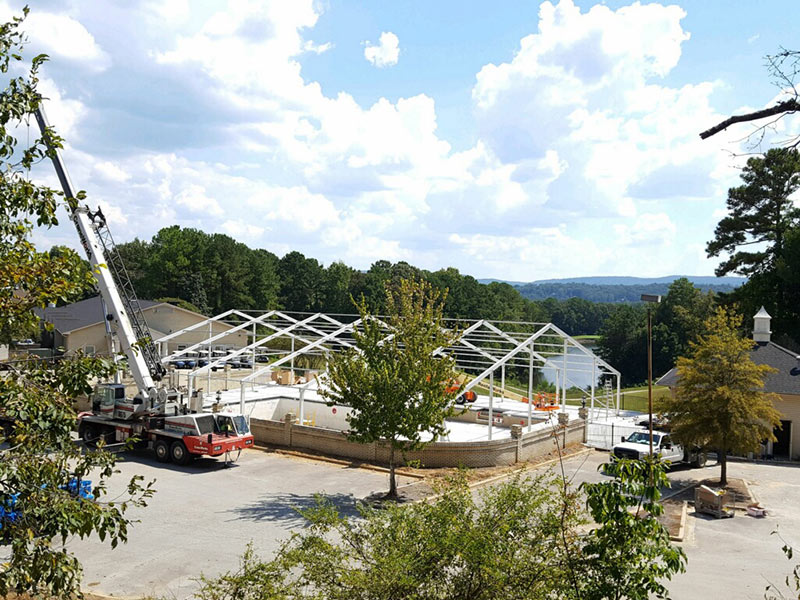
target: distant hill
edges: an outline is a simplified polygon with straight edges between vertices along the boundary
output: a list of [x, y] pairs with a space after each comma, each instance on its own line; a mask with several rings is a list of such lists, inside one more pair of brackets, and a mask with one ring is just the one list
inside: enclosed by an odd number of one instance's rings
[[[594, 302], [608, 302], [612, 303], [629, 302], [639, 302], [642, 294], [666, 295], [670, 284], [678, 277], [652, 279], [628, 277], [597, 277], [593, 278], [581, 278], [574, 281], [566, 280], [559, 280], [536, 282], [515, 286], [523, 297], [533, 300], [543, 300], [549, 298], [560, 300], [579, 298]], [[731, 292], [745, 280], [737, 278], [689, 277], [690, 281], [698, 288], [704, 291]], [[634, 281], [634, 284], [608, 283], [607, 280]], [[598, 282], [586, 284], [585, 280]], [[732, 279], [736, 284], [727, 283]]]
[[509, 284], [516, 287], [529, 284], [530, 282], [514, 281], [488, 278], [486, 279], [477, 279], [478, 282], [482, 284], [499, 283], [504, 283]]
[[[746, 278], [736, 277], [695, 276], [679, 275], [671, 275], [662, 277], [650, 278], [623, 276], [601, 276], [538, 280], [528, 283], [533, 285], [540, 284], [564, 284], [579, 283], [595, 285], [622, 285], [629, 286], [633, 285], [668, 284], [679, 278], [685, 278], [696, 285], [716, 286], [721, 285], [733, 287], [737, 287], [746, 282]], [[527, 285], [516, 282], [508, 282], [514, 285]]]

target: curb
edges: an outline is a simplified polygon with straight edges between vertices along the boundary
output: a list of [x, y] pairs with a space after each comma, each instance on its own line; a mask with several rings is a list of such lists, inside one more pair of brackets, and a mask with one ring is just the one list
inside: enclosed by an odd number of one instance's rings
[[695, 483], [689, 486], [683, 487], [670, 492], [670, 493], [663, 495], [660, 499], [660, 501], [668, 500], [677, 495], [689, 490], [696, 488], [699, 484], [699, 482], [695, 482]]
[[688, 511], [688, 502], [683, 500], [682, 504], [681, 515], [679, 524], [678, 531], [674, 536], [670, 535], [670, 540], [673, 541], [680, 542], [684, 541], [686, 530], [686, 523]]
[[[758, 504], [759, 502], [756, 497], [753, 493], [751, 488], [747, 480], [743, 479], [742, 480], [750, 498], [752, 502]], [[745, 509], [746, 511], [746, 506]]]

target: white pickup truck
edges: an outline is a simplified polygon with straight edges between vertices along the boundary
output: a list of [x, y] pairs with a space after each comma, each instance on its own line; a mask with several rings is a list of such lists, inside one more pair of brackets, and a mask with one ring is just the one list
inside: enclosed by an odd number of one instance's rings
[[[653, 431], [653, 451], [665, 460], [669, 460], [672, 464], [681, 463], [689, 463], [696, 467], [703, 467], [706, 463], [706, 455], [702, 452], [686, 450], [681, 446], [672, 442], [671, 437], [668, 433]], [[613, 447], [612, 454], [614, 458], [639, 459], [646, 457], [649, 453], [649, 440], [650, 436], [648, 431], [637, 431], [627, 437], [623, 437], [621, 442]]]

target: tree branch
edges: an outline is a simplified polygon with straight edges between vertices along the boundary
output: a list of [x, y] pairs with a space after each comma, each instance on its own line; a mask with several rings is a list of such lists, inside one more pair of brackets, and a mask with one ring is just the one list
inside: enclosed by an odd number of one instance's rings
[[800, 110], [800, 102], [795, 98], [781, 102], [769, 108], [741, 115], [736, 115], [732, 116], [711, 128], [699, 134], [702, 139], [706, 139], [725, 129], [731, 125], [742, 122], [747, 122], [771, 116], [778, 114], [794, 112]]

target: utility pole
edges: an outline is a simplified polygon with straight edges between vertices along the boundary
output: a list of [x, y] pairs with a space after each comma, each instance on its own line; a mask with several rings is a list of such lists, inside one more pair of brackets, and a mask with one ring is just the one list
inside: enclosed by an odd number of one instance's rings
[[641, 294], [641, 300], [648, 303], [647, 312], [648, 365], [648, 402], [649, 424], [649, 449], [651, 460], [654, 455], [653, 448], [653, 410], [652, 387], [652, 312], [650, 304], [658, 304], [661, 300], [661, 296], [657, 295]]

